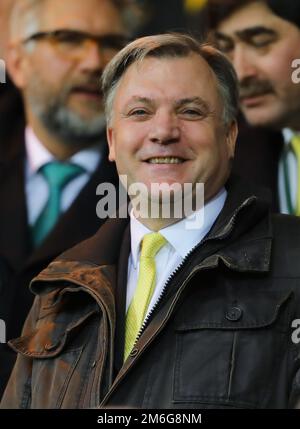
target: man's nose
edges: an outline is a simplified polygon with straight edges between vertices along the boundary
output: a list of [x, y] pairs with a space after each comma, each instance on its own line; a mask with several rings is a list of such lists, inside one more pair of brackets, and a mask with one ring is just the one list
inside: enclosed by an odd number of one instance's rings
[[166, 112], [156, 114], [153, 122], [149, 137], [153, 143], [166, 144], [175, 143], [179, 140], [180, 136], [180, 128], [178, 120], [175, 114]]
[[99, 46], [95, 41], [89, 41], [85, 43], [84, 48], [81, 53], [81, 57], [79, 63], [80, 70], [87, 71], [103, 70], [104, 68], [111, 58], [110, 56], [108, 59], [106, 51]]
[[249, 51], [242, 46], [236, 46], [236, 47], [233, 53], [232, 60], [234, 67], [238, 77], [239, 81], [241, 81], [246, 78], [252, 77], [256, 75], [256, 71], [255, 60]]

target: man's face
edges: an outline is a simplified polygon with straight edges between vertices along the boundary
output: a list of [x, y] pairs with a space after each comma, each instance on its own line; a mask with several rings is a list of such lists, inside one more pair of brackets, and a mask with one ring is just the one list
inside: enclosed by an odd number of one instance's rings
[[300, 30], [293, 24], [278, 17], [263, 3], [255, 2], [237, 10], [221, 23], [217, 29], [216, 36], [219, 48], [225, 52], [232, 61], [239, 78], [240, 86], [240, 96], [241, 108], [246, 118], [251, 125], [268, 126], [276, 128], [289, 127], [299, 130], [300, 110], [300, 85], [294, 84], [291, 78], [293, 70], [291, 66], [293, 60], [299, 58], [300, 48]]
[[[103, 101], [100, 91], [100, 77], [105, 66], [118, 50], [117, 48], [106, 48], [87, 38], [80, 42], [73, 38], [67, 39], [63, 36], [61, 40], [49, 37], [44, 37], [28, 43], [21, 50], [21, 58], [19, 69], [18, 81], [24, 95], [25, 103], [29, 117], [35, 116], [49, 129], [59, 134], [67, 140], [73, 141], [82, 140], [97, 140], [104, 127]], [[125, 32], [119, 11], [110, 0], [47, 0], [42, 10], [40, 18], [40, 27], [36, 32], [46, 32], [56, 30], [68, 30], [85, 32], [95, 36], [123, 36]]]
[[135, 63], [130, 66], [122, 78], [116, 91], [111, 122], [108, 128], [109, 155], [111, 161], [116, 161], [118, 173], [127, 176], [128, 184], [144, 183], [150, 191], [151, 183], [188, 184], [205, 183], [205, 200], [211, 198], [223, 185], [228, 175], [230, 160], [233, 154], [236, 128], [234, 123], [231, 127], [225, 127], [222, 120], [223, 106], [217, 87], [216, 78], [206, 62], [197, 55], [194, 54], [184, 58], [146, 58], [140, 63]]

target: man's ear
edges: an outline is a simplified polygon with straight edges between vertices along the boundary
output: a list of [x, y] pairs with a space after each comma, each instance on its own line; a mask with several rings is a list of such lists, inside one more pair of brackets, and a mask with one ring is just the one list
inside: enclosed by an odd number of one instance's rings
[[24, 48], [20, 44], [16, 43], [10, 43], [7, 50], [7, 70], [11, 78], [14, 83], [19, 89], [23, 89], [26, 85], [27, 82], [25, 70], [26, 64], [27, 59], [25, 55]]
[[238, 127], [237, 122], [235, 119], [228, 127], [226, 137], [226, 143], [228, 148], [228, 152], [229, 158], [233, 158], [234, 156], [235, 148], [238, 132]]
[[113, 162], [114, 161], [116, 160], [115, 153], [115, 140], [114, 131], [113, 127], [109, 126], [107, 128], [107, 138], [109, 149], [109, 160]]

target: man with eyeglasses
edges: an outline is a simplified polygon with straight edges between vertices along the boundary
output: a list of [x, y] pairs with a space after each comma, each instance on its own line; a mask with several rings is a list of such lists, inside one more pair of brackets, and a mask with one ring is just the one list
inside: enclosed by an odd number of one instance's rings
[[[26, 124], [14, 140], [7, 139], [1, 142], [4, 152], [1, 160], [0, 177], [0, 196], [1, 202], [0, 225], [0, 257], [7, 261], [13, 273], [6, 289], [0, 292], [1, 308], [0, 318], [6, 321], [8, 340], [19, 335], [23, 323], [34, 297], [27, 288], [31, 279], [62, 251], [94, 233], [104, 221], [96, 216], [96, 206], [99, 199], [96, 194], [96, 187], [103, 182], [118, 183], [114, 165], [107, 160], [107, 145], [105, 135], [105, 120], [100, 83], [103, 68], [125, 43], [132, 29], [133, 14], [126, 0], [17, 0], [12, 13], [8, 57], [8, 69], [13, 81], [22, 93], [26, 115]], [[15, 358], [6, 345], [0, 345], [0, 398]]]

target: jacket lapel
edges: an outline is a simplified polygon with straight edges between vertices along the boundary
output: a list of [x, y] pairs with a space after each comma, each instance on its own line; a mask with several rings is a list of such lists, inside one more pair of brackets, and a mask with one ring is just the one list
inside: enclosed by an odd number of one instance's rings
[[124, 344], [125, 338], [125, 328], [126, 306], [127, 289], [128, 267], [128, 260], [131, 248], [130, 233], [130, 228], [128, 223], [128, 227], [126, 228], [120, 250], [120, 254], [117, 266], [117, 281], [115, 297], [117, 318], [116, 319], [115, 346], [114, 367], [115, 377], [123, 365]]
[[1, 226], [0, 233], [0, 253], [7, 261], [13, 270], [20, 266], [27, 256], [30, 250], [30, 244], [27, 223], [27, 213], [25, 196], [24, 161], [24, 136], [19, 134], [16, 138], [9, 142], [10, 146], [9, 151], [2, 158], [0, 165], [0, 199], [1, 203], [0, 222]]

